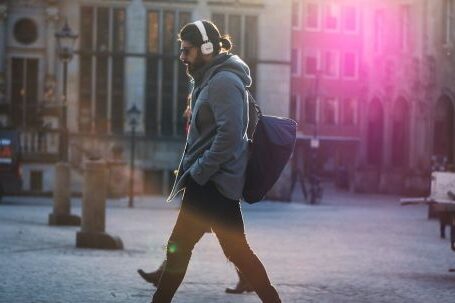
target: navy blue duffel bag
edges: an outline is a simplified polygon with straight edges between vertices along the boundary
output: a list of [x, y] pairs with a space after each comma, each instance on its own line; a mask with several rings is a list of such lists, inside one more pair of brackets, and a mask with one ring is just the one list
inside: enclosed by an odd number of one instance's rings
[[248, 163], [246, 171], [246, 178], [243, 193], [243, 197], [245, 201], [251, 204], [261, 201], [278, 179], [293, 151], [296, 139], [296, 129], [297, 125], [294, 120], [287, 118], [263, 115], [249, 92], [249, 109], [250, 119], [249, 123], [253, 124], [248, 126], [251, 138]]

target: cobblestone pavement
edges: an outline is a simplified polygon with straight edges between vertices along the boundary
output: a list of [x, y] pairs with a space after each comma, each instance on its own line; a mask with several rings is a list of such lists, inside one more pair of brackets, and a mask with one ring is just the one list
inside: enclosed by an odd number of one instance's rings
[[[284, 302], [405, 302], [455, 302], [455, 274], [448, 273], [448, 268], [455, 267], [455, 254], [449, 249], [449, 241], [438, 239], [438, 222], [426, 220], [426, 206], [399, 206], [398, 197], [374, 195], [359, 195], [328, 190], [321, 204], [313, 206], [297, 201], [293, 203], [263, 203], [243, 206], [248, 236], [251, 245], [265, 265]], [[164, 256], [164, 245], [169, 235], [177, 214], [177, 204], [166, 204], [161, 196], [136, 199], [136, 208], [129, 209], [125, 200], [108, 200], [106, 219], [106, 231], [110, 234], [120, 236], [126, 248], [120, 251], [109, 251], [75, 248], [75, 237], [79, 227], [51, 227], [47, 225], [47, 218], [52, 209], [51, 200], [43, 198], [16, 198], [6, 198], [0, 207], [0, 303], [32, 302], [37, 303], [82, 302], [86, 303], [131, 302], [148, 302], [154, 289], [135, 273], [138, 268], [149, 270], [158, 267]], [[207, 234], [196, 247], [186, 276], [173, 302], [180, 303], [249, 303], [260, 302], [255, 294], [229, 295], [224, 293], [224, 289], [235, 284], [237, 279], [234, 269], [225, 259], [215, 238]], [[74, 199], [72, 209], [73, 214], [80, 214], [80, 201]]]

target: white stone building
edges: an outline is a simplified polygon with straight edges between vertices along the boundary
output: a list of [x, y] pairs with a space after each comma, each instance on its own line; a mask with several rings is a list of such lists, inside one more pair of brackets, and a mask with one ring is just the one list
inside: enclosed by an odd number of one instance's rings
[[[290, 1], [270, 0], [32, 0], [0, 0], [0, 122], [5, 126], [20, 129], [23, 151], [23, 190], [34, 192], [51, 192], [53, 187], [54, 164], [60, 157], [58, 150], [63, 109], [67, 110], [67, 124], [69, 132], [69, 159], [72, 166], [72, 191], [80, 191], [83, 162], [87, 157], [98, 155], [109, 161], [114, 160], [129, 161], [131, 131], [126, 114], [131, 105], [136, 105], [142, 113], [136, 132], [135, 175], [135, 189], [140, 192], [165, 194], [168, 190], [183, 147], [184, 137], [184, 120], [182, 116], [188, 92], [188, 82], [184, 70], [178, 59], [178, 46], [176, 34], [181, 26], [188, 22], [203, 18], [213, 20], [223, 32], [231, 34], [234, 41], [234, 53], [240, 54], [251, 67], [255, 83], [253, 90], [265, 113], [288, 116], [289, 112], [290, 76]], [[79, 35], [75, 45], [75, 54], [68, 67], [68, 94], [64, 101], [62, 86], [63, 74], [56, 47], [55, 32], [62, 28], [65, 18], [73, 31]], [[113, 191], [124, 191], [127, 169], [117, 169], [112, 178]]]

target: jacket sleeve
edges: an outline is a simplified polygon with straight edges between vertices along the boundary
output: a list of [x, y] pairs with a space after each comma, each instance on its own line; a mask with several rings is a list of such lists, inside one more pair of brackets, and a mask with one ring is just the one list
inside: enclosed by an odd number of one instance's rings
[[211, 80], [208, 89], [208, 95], [210, 107], [213, 113], [216, 125], [216, 131], [214, 140], [209, 149], [204, 152], [190, 168], [190, 175], [198, 184], [203, 185], [209, 180], [211, 176], [217, 172], [222, 164], [236, 157], [236, 153], [241, 149], [245, 127], [243, 116], [245, 108], [244, 99], [245, 89], [242, 82], [233, 75], [232, 77], [224, 76], [220, 73]]

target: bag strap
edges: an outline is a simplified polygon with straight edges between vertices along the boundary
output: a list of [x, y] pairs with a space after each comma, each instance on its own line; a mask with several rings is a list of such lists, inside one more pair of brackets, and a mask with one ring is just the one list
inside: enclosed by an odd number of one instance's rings
[[248, 100], [248, 117], [247, 136], [249, 141], [252, 142], [256, 128], [260, 118], [262, 117], [262, 112], [259, 106], [255, 100], [251, 93], [247, 88], [246, 92]]

